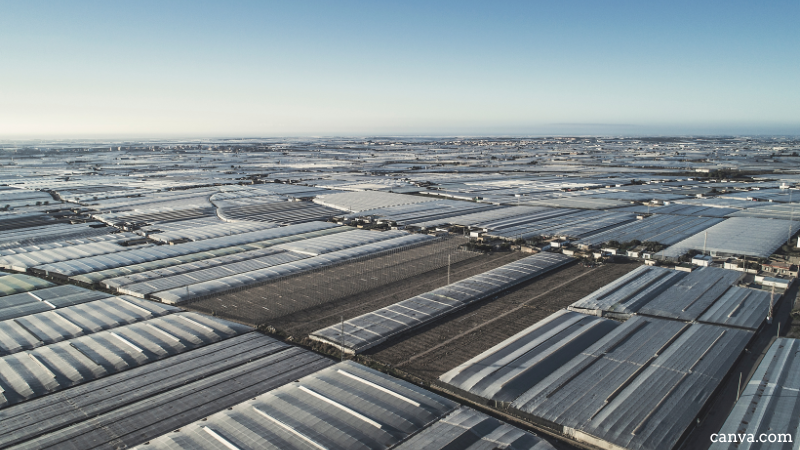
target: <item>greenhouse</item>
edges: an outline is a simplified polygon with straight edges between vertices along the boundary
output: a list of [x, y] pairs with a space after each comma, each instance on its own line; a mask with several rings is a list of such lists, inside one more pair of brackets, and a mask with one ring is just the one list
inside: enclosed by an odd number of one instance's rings
[[343, 448], [392, 448], [458, 408], [457, 403], [401, 380], [352, 362], [342, 362], [309, 375], [252, 399], [247, 400], [231, 408], [184, 427], [176, 433], [169, 433], [138, 448], [142, 450], [184, 448], [211, 449], [224, 448], [232, 449]]
[[314, 199], [314, 203], [350, 212], [361, 212], [374, 209], [436, 201], [438, 199], [376, 191], [365, 191], [361, 192], [352, 192], [324, 195], [319, 195]]
[[335, 227], [337, 225], [319, 222], [264, 230], [174, 245], [150, 246], [143, 248], [130, 249], [113, 255], [105, 255], [67, 260], [57, 263], [36, 265], [35, 270], [48, 275], [57, 275], [68, 277], [104, 270], [186, 255], [194, 253], [241, 245]]
[[166, 275], [148, 280], [130, 284], [117, 288], [118, 292], [143, 298], [148, 294], [207, 281], [218, 279], [292, 262], [309, 257], [305, 255], [291, 252], [282, 252], [273, 250], [270, 255], [247, 259], [241, 261], [193, 271], [186, 273], [168, 276]]
[[35, 348], [29, 351], [0, 357], [0, 408], [32, 399], [57, 391], [174, 355], [237, 335], [251, 328], [193, 313], [176, 313], [99, 332]]
[[[42, 265], [56, 263], [73, 260], [80, 258], [90, 258], [99, 255], [129, 251], [129, 249], [114, 242], [92, 242], [90, 243], [53, 247], [43, 250], [37, 250], [16, 254], [10, 254], [0, 257], [0, 267], [6, 269], [20, 272], [24, 272], [31, 268]], [[149, 244], [143, 247], [151, 247]]]
[[539, 217], [537, 220], [522, 224], [495, 230], [487, 233], [492, 236], [511, 240], [520, 239], [527, 239], [542, 236], [550, 236], [570, 238], [578, 238], [600, 232], [610, 228], [625, 224], [636, 220], [635, 214], [627, 213], [596, 211], [591, 210], [579, 211], [572, 210], [571, 213], [565, 214], [560, 210], [546, 210], [540, 213], [534, 213]]
[[124, 445], [127, 449], [175, 430], [333, 364], [332, 360], [308, 351], [297, 348], [255, 332], [249, 332], [144, 365], [6, 408], [3, 412], [7, 418], [0, 422], [0, 447], [15, 445], [28, 448], [66, 448], [81, 449]]
[[723, 218], [682, 216], [676, 215], [653, 215], [637, 221], [619, 226], [610, 230], [581, 239], [578, 244], [596, 246], [610, 241], [625, 242], [637, 241], [659, 243], [665, 245], [671, 245], [681, 241], [723, 221]]
[[9, 320], [28, 315], [83, 303], [103, 298], [111, 297], [110, 295], [102, 292], [86, 290], [72, 285], [61, 285], [15, 294], [0, 298], [0, 320]]
[[0, 275], [0, 297], [11, 295], [18, 293], [54, 286], [53, 283], [32, 276], [19, 274], [13, 274], [11, 275]]
[[6, 355], [73, 338], [179, 311], [177, 308], [152, 302], [146, 302], [128, 297], [109, 297], [60, 308], [56, 311], [50, 310], [19, 317], [14, 320], [0, 321], [0, 355]]
[[350, 353], [358, 353], [381, 343], [394, 336], [452, 313], [471, 303], [483, 300], [507, 289], [574, 261], [573, 258], [561, 254], [540, 253], [451, 284], [429, 292], [345, 321], [314, 332], [310, 335], [311, 339], [322, 341]]
[[745, 256], [761, 258], [767, 258], [788, 241], [789, 237], [800, 231], [800, 221], [749, 217], [731, 217], [722, 222], [679, 242], [656, 254], [656, 257], [675, 259], [691, 251], [705, 250], [714, 256]]
[[279, 244], [349, 231], [348, 227], [335, 227], [260, 241], [194, 253], [137, 264], [98, 271], [70, 277], [73, 282], [90, 286], [101, 283], [105, 280], [134, 274], [145, 273], [153, 271], [159, 272], [163, 269], [168, 269], [186, 264], [195, 262], [201, 264], [205, 261], [209, 261], [228, 256], [232, 258], [242, 255], [246, 258], [253, 251], [259, 251]]
[[244, 223], [222, 223], [214, 225], [209, 225], [197, 227], [188, 227], [180, 230], [176, 230], [159, 233], [148, 234], [147, 238], [160, 242], [166, 243], [184, 241], [197, 241], [258, 231], [279, 227], [275, 224], [246, 222]]
[[[402, 236], [345, 249], [303, 259], [288, 263], [194, 284], [154, 293], [150, 296], [166, 303], [178, 304], [212, 294], [220, 294], [257, 285], [259, 284], [308, 271], [320, 269], [327, 266], [352, 259], [410, 245], [419, 244], [435, 238], [425, 235], [412, 235], [403, 233]], [[327, 244], [318, 241], [314, 246], [314, 250], [341, 246], [341, 241]], [[377, 235], [385, 233], [371, 232], [363, 232]]]

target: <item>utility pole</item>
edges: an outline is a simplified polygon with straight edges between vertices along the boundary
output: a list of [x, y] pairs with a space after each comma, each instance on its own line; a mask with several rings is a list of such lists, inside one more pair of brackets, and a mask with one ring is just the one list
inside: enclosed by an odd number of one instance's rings
[[703, 255], [707, 254], [706, 253], [707, 234], [707, 231], [705, 231], [704, 234], [704, 240], [703, 251]]
[[788, 231], [787, 244], [791, 249], [791, 243], [793, 219], [793, 212], [792, 195], [792, 191], [790, 187], [789, 189], [789, 193], [790, 215], [790, 220], [788, 226]]
[[449, 286], [450, 282], [450, 269], [451, 259], [451, 255], [448, 255], [448, 259], [447, 274], [447, 283]]
[[344, 359], [344, 323], [343, 316], [340, 316], [341, 322], [340, 334], [341, 338], [341, 348], [340, 346], [341, 351], [340, 356], [341, 356], [341, 360], [343, 363]]
[[770, 301], [769, 309], [768, 324], [772, 322], [773, 315], [774, 295], [774, 290], [775, 288], [773, 284], [772, 291]]

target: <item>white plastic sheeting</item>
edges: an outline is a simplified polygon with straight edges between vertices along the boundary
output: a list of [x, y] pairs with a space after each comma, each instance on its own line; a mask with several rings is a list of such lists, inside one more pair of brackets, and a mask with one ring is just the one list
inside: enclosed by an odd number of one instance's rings
[[87, 258], [95, 256], [121, 252], [130, 251], [128, 247], [121, 246], [114, 242], [97, 242], [91, 243], [74, 245], [63, 247], [51, 248], [44, 250], [33, 251], [12, 255], [7, 255], [0, 258], [0, 267], [11, 270], [23, 272], [30, 268], [42, 265], [62, 262], [78, 258]]
[[487, 298], [497, 293], [574, 261], [571, 257], [555, 253], [540, 253], [505, 265], [380, 309], [316, 331], [310, 335], [311, 339], [323, 341], [351, 353], [358, 353], [375, 346], [398, 334], [403, 333], [452, 313], [470, 304]]
[[484, 450], [493, 449], [516, 450], [556, 450], [551, 444], [542, 438], [470, 408], [462, 406], [458, 409], [398, 446], [397, 450], [415, 450], [419, 449], [434, 450]]
[[0, 357], [0, 408], [41, 396], [79, 384], [139, 366], [239, 334], [251, 328], [193, 313], [177, 313], [35, 348], [29, 351]]
[[334, 235], [309, 239], [307, 240], [282, 244], [276, 247], [290, 251], [313, 256], [367, 244], [384, 241], [409, 235], [402, 231], [389, 231], [379, 232], [354, 229], [354, 230], [341, 233]]
[[619, 325], [617, 321], [561, 310], [512, 336], [500, 343], [440, 376], [439, 380], [477, 397], [503, 402], [512, 401], [552, 373], [560, 368], [563, 363], [578, 355]]
[[[102, 242], [112, 243], [126, 241], [134, 239], [140, 239], [140, 236], [133, 233], [121, 232], [122, 233], [104, 234], [78, 238], [62, 238], [63, 240], [52, 242], [28, 242], [17, 245], [10, 245], [0, 250], [0, 257], [40, 251], [54, 249], [70, 247], [78, 245]], [[115, 230], [114, 228], [106, 227], [105, 230]], [[53, 236], [54, 240], [60, 238], [59, 236]]]
[[668, 450], [673, 448], [684, 432], [695, 423], [696, 418], [719, 384], [727, 374], [753, 335], [750, 331], [702, 324], [691, 324], [637, 316], [619, 326], [512, 402], [511, 407], [536, 417], [576, 430], [576, 438], [581, 441], [582, 432], [592, 438], [632, 450]]
[[608, 241], [627, 242], [635, 240], [643, 242], [656, 242], [665, 245], [672, 245], [723, 221], [723, 218], [709, 217], [697, 217], [674, 215], [654, 215], [637, 221], [619, 226], [610, 230], [581, 239], [578, 243], [589, 245], [598, 245]]
[[579, 238], [597, 233], [636, 220], [636, 215], [629, 213], [625, 213], [587, 210], [589, 211], [551, 209], [533, 213], [526, 218], [525, 223], [517, 225], [505, 227], [501, 229], [496, 227], [488, 235], [509, 239], [525, 239], [540, 236], [553, 236], [573, 238]]
[[439, 378], [471, 395], [498, 403], [539, 420], [547, 421], [554, 428], [559, 426], [574, 439], [606, 448], [623, 448], [635, 450], [671, 450], [694, 421], [752, 337], [752, 332], [734, 328], [636, 316], [619, 325], [613, 321], [569, 312], [559, 312], [542, 324], [521, 333]]
[[368, 210], [362, 212], [340, 215], [345, 218], [370, 217], [382, 221], [394, 222], [400, 225], [410, 225], [424, 228], [443, 223], [447, 223], [449, 218], [462, 215], [469, 212], [503, 209], [496, 206], [486, 204], [451, 200], [437, 200], [429, 202], [395, 206]]
[[[32, 290], [11, 295], [0, 297], [0, 320], [8, 320], [36, 313], [74, 305], [111, 296], [102, 292], [89, 290], [70, 285], [59, 285], [61, 286], [46, 287], [42, 289]], [[43, 287], [48, 285], [39, 285]]]
[[[711, 444], [710, 450], [727, 450], [733, 448], [744, 450], [779, 449], [791, 450], [796, 448], [800, 439], [800, 416], [796, 412], [800, 407], [800, 353], [800, 339], [778, 338], [772, 344], [750, 379], [745, 385], [740, 397], [719, 432], [725, 435], [725, 441]], [[768, 441], [771, 435], [776, 442], [747, 442], [747, 435], [752, 435], [755, 441], [761, 437], [763, 432]], [[745, 436], [744, 442], [731, 443], [728, 435]], [[782, 442], [777, 442], [780, 435]]]
[[309, 256], [292, 252], [273, 252], [272, 254], [223, 265], [171, 276], [160, 277], [149, 280], [131, 284], [118, 288], [118, 292], [144, 298], [150, 293], [157, 292], [217, 279], [293, 262]]
[[126, 275], [104, 280], [101, 284], [109, 289], [118, 289], [124, 286], [151, 281], [204, 270], [216, 267], [225, 266], [235, 263], [254, 260], [279, 253], [286, 253], [282, 249], [278, 249], [267, 247], [259, 249], [246, 251], [193, 261], [180, 264], [163, 267], [157, 267], [151, 270], [137, 271], [130, 273]]
[[209, 449], [247, 450], [264, 449], [348, 449], [391, 448], [458, 408], [458, 404], [417, 386], [352, 362], [343, 362], [322, 370], [199, 421], [164, 435], [136, 448], [142, 450]]
[[60, 241], [82, 239], [90, 239], [99, 236], [105, 236], [117, 229], [109, 227], [92, 227], [91, 224], [78, 224], [60, 223], [58, 224], [30, 227], [14, 230], [3, 231], [0, 235], [0, 249], [5, 249], [51, 242]]
[[57, 263], [37, 265], [37, 269], [49, 275], [56, 274], [67, 277], [103, 270], [194, 253], [298, 234], [307, 232], [336, 227], [338, 225], [322, 222], [312, 222], [288, 227], [276, 228], [211, 239], [168, 246], [164, 245], [133, 249], [111, 255], [82, 258]]
[[420, 243], [434, 239], [433, 236], [414, 234], [359, 246], [343, 250], [335, 251], [285, 264], [226, 277], [151, 294], [152, 297], [171, 304], [178, 304], [207, 295], [218, 294], [244, 288], [302, 272], [317, 269], [337, 263], [391, 249]]
[[764, 319], [765, 297], [758, 291], [734, 286], [743, 275], [739, 272], [712, 267], [703, 267], [690, 273], [652, 266], [641, 266], [635, 270], [612, 282], [570, 305], [567, 309], [587, 314], [613, 317], [623, 319], [635, 314], [654, 316], [686, 321], [701, 320], [746, 328], [757, 328]]
[[345, 211], [355, 212], [387, 207], [436, 201], [438, 199], [424, 197], [373, 191], [365, 191], [363, 192], [358, 192], [323, 195], [318, 196], [314, 201], [316, 203]]
[[[746, 217], [769, 218], [800, 221], [800, 203], [795, 202], [793, 203], [759, 203], [760, 206], [745, 209], [731, 213], [728, 217]], [[795, 198], [800, 202], [800, 192], [795, 194]]]
[[148, 238], [161, 242], [169, 243], [170, 242], [183, 240], [196, 241], [258, 231], [279, 227], [278, 225], [269, 223], [243, 222], [245, 223], [227, 223], [194, 227], [148, 235]]
[[656, 257], [677, 258], [692, 250], [701, 250], [705, 249], [713, 255], [740, 255], [763, 258], [767, 258], [788, 241], [789, 235], [794, 235], [800, 228], [800, 221], [793, 221], [776, 219], [745, 217], [732, 217], [722, 222], [679, 242], [656, 254]]
[[697, 321], [746, 328], [757, 330], [769, 315], [770, 305], [773, 300], [769, 292], [761, 290], [742, 288], [733, 286], [707, 310]]
[[14, 274], [10, 275], [0, 275], [0, 297], [6, 296], [29, 291], [54, 286], [54, 284], [48, 281], [28, 275], [18, 274]]
[[[333, 227], [263, 240], [240, 245], [228, 246], [216, 249], [186, 254], [168, 258], [136, 264], [107, 269], [71, 277], [73, 281], [89, 285], [96, 284], [112, 278], [122, 277], [137, 274], [148, 276], [154, 274], [158, 275], [162, 273], [166, 275], [172, 274], [173, 269], [181, 273], [198, 269], [197, 265], [217, 265], [249, 258], [258, 252], [283, 243], [292, 242], [350, 231], [349, 227]], [[122, 284], [108, 285], [113, 288]], [[151, 271], [150, 275], [145, 274]]]
[[179, 311], [180, 309], [154, 302], [150, 302], [128, 297], [111, 297], [30, 315], [11, 320], [0, 321], [0, 355], [10, 354], [77, 337]]

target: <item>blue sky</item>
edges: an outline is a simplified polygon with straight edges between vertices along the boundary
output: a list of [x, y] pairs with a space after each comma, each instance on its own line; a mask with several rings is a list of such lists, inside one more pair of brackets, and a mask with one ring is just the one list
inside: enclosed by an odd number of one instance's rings
[[328, 135], [631, 134], [800, 134], [800, 1], [674, 1], [375, 2], [243, 2], [229, 1], [45, 2], [0, 0], [0, 137], [122, 137]]

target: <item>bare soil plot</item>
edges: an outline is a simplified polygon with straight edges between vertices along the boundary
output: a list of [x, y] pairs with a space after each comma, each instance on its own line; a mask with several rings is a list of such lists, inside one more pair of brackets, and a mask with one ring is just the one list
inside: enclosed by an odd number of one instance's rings
[[[432, 290], [447, 285], [447, 266], [411, 278], [393, 283], [336, 301], [320, 305], [312, 309], [284, 316], [271, 323], [274, 328], [288, 336], [301, 337], [319, 329], [339, 322], [342, 317], [346, 320]], [[455, 282], [509, 263], [526, 256], [517, 252], [490, 253], [451, 265], [450, 272], [450, 281]]]
[[[393, 253], [341, 264], [229, 293], [200, 300], [183, 306], [189, 309], [256, 326], [271, 327], [289, 335], [305, 334], [336, 322], [342, 314], [349, 318], [447, 284], [447, 264], [451, 261], [451, 282], [522, 258], [523, 254], [507, 252], [484, 254], [457, 249], [464, 242], [460, 239], [452, 239], [440, 243], [420, 246]], [[330, 320], [319, 322], [319, 318], [331, 316]]]
[[393, 366], [427, 380], [433, 380], [443, 373], [457, 366], [588, 294], [638, 267], [639, 263], [625, 262], [590, 268], [575, 264], [559, 269], [496, 298], [473, 305], [436, 323], [367, 351], [364, 355], [381, 363]]

